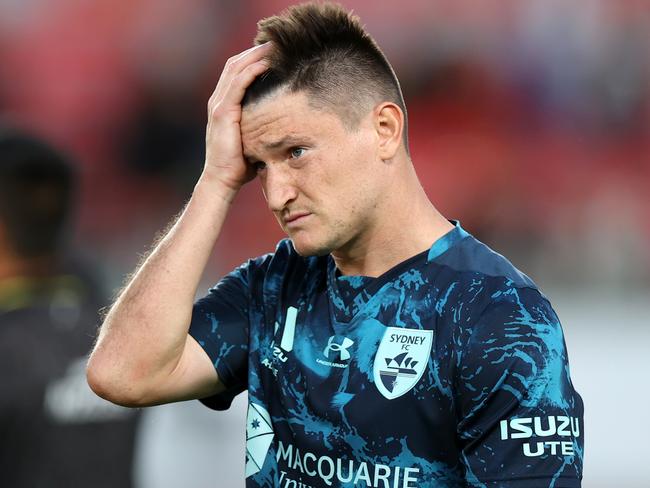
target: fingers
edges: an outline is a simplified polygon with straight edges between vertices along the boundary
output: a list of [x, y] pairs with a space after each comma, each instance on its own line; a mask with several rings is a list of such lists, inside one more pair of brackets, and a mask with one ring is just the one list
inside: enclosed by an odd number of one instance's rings
[[268, 42], [263, 44], [249, 48], [241, 53], [228, 59], [226, 63], [226, 67], [232, 70], [239, 71], [249, 64], [253, 63], [262, 59], [270, 53], [272, 43]]
[[239, 54], [232, 57], [227, 60], [219, 81], [213, 93], [210, 98], [210, 103], [215, 102], [217, 103], [231, 84], [234, 78], [239, 75], [250, 66], [263, 60], [268, 55], [271, 50], [271, 43], [265, 43], [248, 49]]
[[223, 99], [224, 104], [228, 105], [235, 104], [240, 104], [248, 87], [254, 80], [258, 76], [265, 72], [268, 68], [268, 62], [264, 59], [261, 60], [249, 65], [245, 68], [236, 76], [232, 80], [227, 90], [224, 94]]
[[231, 188], [238, 188], [251, 179], [254, 175], [250, 166], [245, 163], [242, 152], [240, 125], [242, 111], [241, 103], [247, 88], [255, 78], [268, 69], [268, 64], [267, 56], [271, 49], [271, 45], [267, 44], [256, 46], [230, 58], [226, 63], [216, 87], [208, 103], [208, 118], [206, 130], [206, 167], [218, 173], [221, 180], [227, 182], [227, 186]]

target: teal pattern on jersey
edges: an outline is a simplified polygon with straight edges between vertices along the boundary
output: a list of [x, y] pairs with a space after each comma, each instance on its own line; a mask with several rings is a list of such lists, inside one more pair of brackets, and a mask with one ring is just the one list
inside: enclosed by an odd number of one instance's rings
[[[389, 487], [580, 487], [584, 445], [583, 405], [571, 382], [568, 359], [561, 325], [549, 302], [530, 279], [455, 223], [455, 228], [423, 252], [403, 262], [377, 278], [340, 276], [331, 257], [300, 258], [288, 240], [281, 241], [274, 253], [252, 260], [229, 274], [195, 304], [190, 332], [211, 358], [226, 391], [202, 402], [215, 409], [227, 408], [235, 395], [247, 389], [253, 419], [247, 427], [247, 487]], [[271, 429], [260, 434], [261, 420], [268, 413]]]

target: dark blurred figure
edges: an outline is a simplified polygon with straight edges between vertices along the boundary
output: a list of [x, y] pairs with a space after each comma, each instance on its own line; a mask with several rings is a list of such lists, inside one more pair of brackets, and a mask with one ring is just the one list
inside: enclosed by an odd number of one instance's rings
[[75, 189], [75, 172], [63, 156], [45, 144], [29, 136], [0, 127], [0, 486], [15, 488], [63, 487], [68, 488], [131, 487], [131, 467], [136, 416], [133, 411], [114, 406], [91, 394], [85, 379], [85, 359], [94, 339], [98, 312], [103, 300], [99, 289], [81, 265], [66, 257], [64, 243], [66, 222], [73, 205]]

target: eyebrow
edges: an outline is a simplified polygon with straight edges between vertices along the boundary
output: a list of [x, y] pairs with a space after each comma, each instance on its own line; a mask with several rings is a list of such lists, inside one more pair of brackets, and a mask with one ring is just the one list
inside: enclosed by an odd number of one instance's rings
[[[289, 147], [304, 144], [312, 144], [311, 140], [307, 137], [286, 136], [279, 140], [265, 144], [264, 145], [264, 149], [269, 150], [276, 150], [282, 147]], [[256, 160], [253, 156], [249, 154], [244, 154], [245, 159], [250, 160]]]

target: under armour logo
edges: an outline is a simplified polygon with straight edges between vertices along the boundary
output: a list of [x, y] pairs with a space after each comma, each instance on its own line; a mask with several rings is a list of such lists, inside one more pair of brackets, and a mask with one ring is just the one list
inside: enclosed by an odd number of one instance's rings
[[343, 342], [340, 344], [334, 341], [337, 336], [331, 336], [328, 341], [328, 345], [323, 352], [324, 355], [329, 358], [330, 351], [339, 352], [341, 360], [347, 360], [351, 357], [349, 351], [348, 353], [348, 348], [354, 344], [354, 341], [346, 337], [343, 338]]

